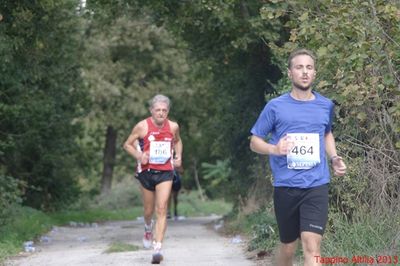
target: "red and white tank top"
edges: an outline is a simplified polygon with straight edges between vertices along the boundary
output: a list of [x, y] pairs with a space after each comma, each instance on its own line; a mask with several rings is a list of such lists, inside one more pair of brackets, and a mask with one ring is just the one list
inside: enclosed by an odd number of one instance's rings
[[142, 139], [141, 148], [143, 152], [147, 152], [149, 155], [149, 160], [148, 164], [144, 164], [138, 163], [138, 172], [140, 172], [149, 169], [164, 171], [168, 171], [173, 170], [173, 163], [171, 159], [172, 158], [173, 150], [174, 136], [170, 128], [169, 120], [166, 120], [161, 128], [160, 128], [153, 124], [151, 117], [146, 119], [148, 127], [148, 131], [144, 138]]

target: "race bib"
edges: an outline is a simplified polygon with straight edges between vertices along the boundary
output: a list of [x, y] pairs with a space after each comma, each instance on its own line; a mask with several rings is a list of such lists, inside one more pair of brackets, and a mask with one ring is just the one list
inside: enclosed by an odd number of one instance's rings
[[151, 140], [150, 145], [149, 163], [154, 164], [165, 164], [171, 157], [171, 142], [163, 141], [152, 141]]
[[310, 169], [314, 167], [320, 163], [320, 149], [319, 134], [315, 133], [288, 133], [287, 135], [289, 141], [293, 142], [293, 146], [290, 148], [290, 152], [287, 156], [287, 167], [290, 169]]

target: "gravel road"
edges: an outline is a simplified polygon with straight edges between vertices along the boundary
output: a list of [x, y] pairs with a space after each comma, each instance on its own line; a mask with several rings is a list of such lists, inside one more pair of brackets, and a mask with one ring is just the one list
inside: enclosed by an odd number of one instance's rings
[[[53, 230], [33, 243], [34, 252], [24, 252], [6, 262], [6, 266], [72, 266], [98, 266], [102, 265], [119, 266], [128, 265], [133, 266], [150, 265], [152, 251], [143, 249], [141, 245], [141, 240], [143, 232], [143, 221], [137, 220], [133, 221], [118, 221], [87, 225], [81, 225], [73, 223], [69, 226], [52, 228]], [[185, 265], [204, 266], [236, 266], [269, 265], [265, 262], [261, 263], [246, 258], [245, 245], [240, 237], [224, 237], [217, 233], [212, 223], [219, 218], [215, 216], [205, 217], [188, 218], [176, 221], [168, 220], [168, 227], [163, 247], [164, 259], [161, 265], [181, 266]], [[109, 253], [105, 252], [113, 242], [130, 244], [140, 247], [137, 251], [132, 251]]]

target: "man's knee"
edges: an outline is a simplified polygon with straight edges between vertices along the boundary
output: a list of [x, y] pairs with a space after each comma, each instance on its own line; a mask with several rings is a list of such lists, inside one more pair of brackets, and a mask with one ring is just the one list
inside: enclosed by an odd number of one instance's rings
[[280, 249], [281, 255], [288, 258], [292, 257], [296, 254], [295, 253], [297, 246], [297, 241], [293, 241], [295, 242], [287, 243], [282, 243]]
[[316, 256], [320, 255], [320, 249], [322, 237], [322, 235], [316, 233], [310, 232], [302, 232], [301, 234], [301, 238], [303, 250], [304, 253], [307, 254], [314, 256]]
[[293, 260], [297, 247], [297, 239], [296, 241], [289, 243], [281, 243], [279, 247], [278, 251], [275, 258], [276, 261], [275, 261], [274, 265], [282, 266], [293, 265]]
[[147, 216], [152, 215], [154, 211], [154, 207], [149, 206], [145, 206], [144, 209], [144, 215]]
[[157, 204], [156, 209], [157, 214], [162, 215], [167, 213], [168, 207], [167, 203], [163, 203], [161, 204]]

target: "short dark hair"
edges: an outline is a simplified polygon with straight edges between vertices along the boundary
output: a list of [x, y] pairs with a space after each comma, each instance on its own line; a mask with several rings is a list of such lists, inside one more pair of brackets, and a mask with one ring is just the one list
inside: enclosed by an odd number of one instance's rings
[[313, 60], [315, 65], [316, 65], [316, 57], [314, 53], [310, 50], [302, 48], [294, 50], [289, 56], [288, 61], [288, 69], [290, 69], [293, 58], [299, 55], [306, 55], [310, 56]]

